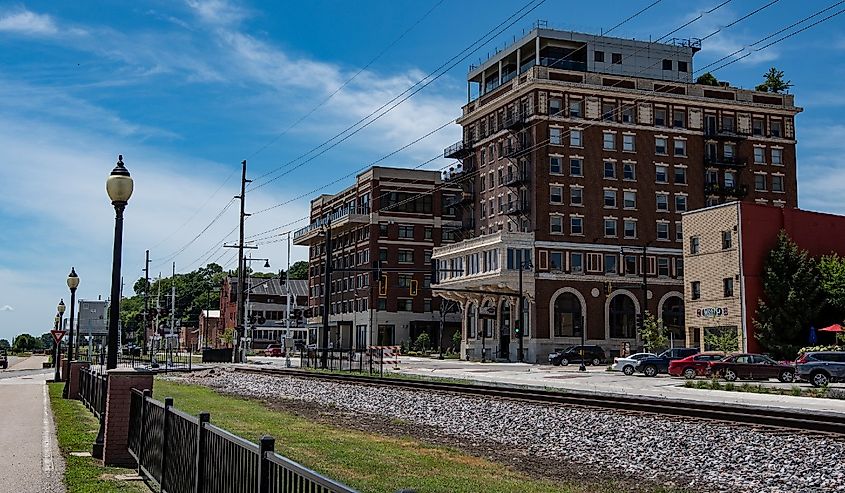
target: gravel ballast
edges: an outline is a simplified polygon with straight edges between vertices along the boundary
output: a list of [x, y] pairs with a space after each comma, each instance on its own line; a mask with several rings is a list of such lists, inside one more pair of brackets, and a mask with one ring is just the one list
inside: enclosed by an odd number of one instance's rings
[[268, 376], [219, 370], [192, 374], [178, 379], [208, 386], [224, 393], [270, 400], [293, 400], [316, 403], [349, 411], [396, 419], [439, 430], [460, 440], [485, 441], [525, 449], [530, 456], [558, 459], [568, 465], [579, 464], [597, 471], [708, 492], [766, 492], [773, 493], [800, 492], [845, 492], [845, 439], [784, 432], [775, 433], [746, 426], [604, 410], [541, 404], [386, 387], [378, 387], [285, 376]]

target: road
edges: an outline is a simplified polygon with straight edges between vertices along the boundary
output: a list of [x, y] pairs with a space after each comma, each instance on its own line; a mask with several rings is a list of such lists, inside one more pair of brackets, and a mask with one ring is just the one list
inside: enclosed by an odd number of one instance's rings
[[7, 370], [0, 371], [0, 415], [3, 421], [0, 430], [0, 490], [23, 493], [64, 493], [62, 481], [63, 465], [56, 441], [53, 421], [45, 382], [54, 375], [51, 369], [40, 369], [45, 357], [31, 357], [18, 360]]

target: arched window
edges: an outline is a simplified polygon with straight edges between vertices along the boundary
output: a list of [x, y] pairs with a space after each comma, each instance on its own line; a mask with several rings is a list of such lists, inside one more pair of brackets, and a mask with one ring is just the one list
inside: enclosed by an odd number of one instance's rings
[[511, 321], [511, 311], [510, 302], [504, 301], [501, 306], [500, 323], [500, 331], [502, 335], [510, 335]]
[[581, 304], [579, 300], [573, 293], [567, 292], [561, 294], [555, 299], [554, 308], [554, 337], [564, 337], [581, 336], [582, 318]]
[[609, 319], [610, 337], [617, 338], [634, 338], [636, 333], [636, 309], [633, 300], [628, 296], [624, 294], [617, 294], [610, 302], [608, 315]]
[[[488, 338], [493, 336], [495, 329], [495, 325], [496, 319], [483, 318], [481, 321], [482, 324], [483, 336]], [[485, 309], [489, 310], [493, 308], [494, 306], [491, 301], [487, 300], [483, 305]]]
[[682, 298], [675, 296], [671, 296], [665, 300], [662, 310], [661, 318], [666, 329], [671, 334], [675, 341], [683, 341], [685, 337], [684, 328], [684, 304]]
[[466, 318], [467, 338], [472, 339], [476, 338], [477, 330], [477, 316], [476, 309], [474, 304], [471, 303], [467, 305]]

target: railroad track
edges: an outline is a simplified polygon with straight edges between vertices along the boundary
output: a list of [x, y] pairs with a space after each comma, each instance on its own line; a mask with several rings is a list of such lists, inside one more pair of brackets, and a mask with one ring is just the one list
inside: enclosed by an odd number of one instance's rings
[[569, 405], [653, 414], [745, 424], [769, 428], [794, 430], [840, 436], [845, 436], [845, 416], [800, 410], [791, 410], [667, 399], [659, 398], [590, 393], [562, 389], [551, 391], [541, 389], [419, 380], [407, 380], [395, 378], [382, 378], [363, 375], [327, 373], [275, 368], [256, 368], [236, 367], [236, 371], [246, 373], [281, 376], [289, 376], [355, 384], [394, 387], [424, 391], [432, 391], [466, 395], [473, 395], [538, 403]]

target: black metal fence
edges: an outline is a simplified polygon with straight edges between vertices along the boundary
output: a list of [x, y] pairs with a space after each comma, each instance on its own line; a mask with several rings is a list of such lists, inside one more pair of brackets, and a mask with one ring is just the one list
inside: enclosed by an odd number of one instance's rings
[[[369, 349], [365, 350], [345, 349], [308, 349], [300, 353], [300, 368], [325, 369], [335, 371], [349, 371], [383, 375], [385, 360], [385, 354], [384, 349]], [[323, 352], [327, 353], [326, 361], [323, 365]]]
[[[145, 368], [165, 372], [169, 371], [190, 370], [192, 366], [193, 355], [189, 352], [173, 348], [149, 351], [145, 354], [141, 353], [140, 349], [130, 350], [125, 350], [119, 354], [117, 366], [123, 368]], [[106, 365], [107, 351], [94, 348], [90, 351], [85, 346], [79, 350], [76, 360], [88, 362], [93, 365]]]
[[150, 392], [132, 389], [130, 406], [129, 451], [138, 463], [139, 474], [157, 485], [161, 491], [172, 493], [192, 493], [196, 492], [225, 493], [357, 493], [352, 489], [323, 476], [274, 452], [275, 443], [271, 437], [263, 437], [258, 445], [210, 424], [210, 414], [203, 413], [195, 417], [173, 408], [173, 400], [169, 397], [163, 402], [152, 399]]
[[105, 411], [107, 390], [107, 375], [94, 368], [80, 368], [80, 398], [83, 404], [99, 419]]

